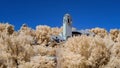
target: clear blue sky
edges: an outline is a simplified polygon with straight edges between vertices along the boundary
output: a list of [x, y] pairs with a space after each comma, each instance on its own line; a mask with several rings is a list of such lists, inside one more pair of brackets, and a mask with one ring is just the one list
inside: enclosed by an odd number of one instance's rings
[[37, 26], [35, 25], [47, 25], [53, 27], [60, 27], [62, 24], [62, 19], [65, 13], [70, 13], [73, 19], [73, 26], [77, 28], [78, 29], [87, 29], [96, 27], [100, 27], [104, 28], [108, 30], [114, 28], [120, 28], [120, 0], [0, 0], [0, 22], [9, 22], [9, 23], [14, 25], [16, 30], [18, 30], [23, 23], [26, 23], [29, 27], [34, 28]]

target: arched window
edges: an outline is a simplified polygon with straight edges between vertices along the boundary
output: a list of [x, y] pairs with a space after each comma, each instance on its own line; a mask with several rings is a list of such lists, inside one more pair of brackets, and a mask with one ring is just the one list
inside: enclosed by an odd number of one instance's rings
[[68, 22], [70, 25], [70, 21], [68, 17]]

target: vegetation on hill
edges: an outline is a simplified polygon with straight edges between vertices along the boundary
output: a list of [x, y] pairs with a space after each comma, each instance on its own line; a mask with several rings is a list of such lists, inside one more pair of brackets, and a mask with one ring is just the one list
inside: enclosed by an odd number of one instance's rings
[[57, 68], [55, 67], [60, 68], [120, 68], [120, 31], [116, 29], [113, 29], [109, 32], [102, 28], [94, 28], [89, 31], [96, 33], [95, 34], [97, 35], [93, 36], [88, 36], [84, 35], [72, 37], [67, 40], [67, 41], [62, 43], [58, 43], [54, 41], [50, 41], [51, 34], [52, 35], [58, 35], [61, 31], [62, 33], [62, 28], [52, 28], [48, 26], [44, 25], [38, 25], [35, 30], [32, 29], [26, 25], [24, 25], [17, 31], [14, 30], [14, 26], [10, 24], [6, 23], [6, 24], [1, 23], [0, 26], [0, 68]]

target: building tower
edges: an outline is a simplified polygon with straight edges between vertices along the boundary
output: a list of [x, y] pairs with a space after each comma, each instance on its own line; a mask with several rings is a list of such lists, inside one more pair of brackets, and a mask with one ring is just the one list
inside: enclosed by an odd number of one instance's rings
[[64, 40], [68, 40], [66, 39], [72, 36], [72, 19], [70, 15], [71, 14], [65, 14], [63, 18], [63, 36]]

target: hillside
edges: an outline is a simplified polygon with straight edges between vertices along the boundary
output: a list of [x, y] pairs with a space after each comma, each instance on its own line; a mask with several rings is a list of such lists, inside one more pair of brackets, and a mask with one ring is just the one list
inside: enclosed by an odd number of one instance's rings
[[90, 31], [95, 33], [95, 36], [88, 36], [84, 35], [72, 37], [70, 38], [65, 42], [58, 43], [54, 41], [50, 41], [51, 34], [52, 35], [58, 35], [62, 30], [62, 28], [52, 28], [48, 26], [44, 25], [40, 25], [36, 26], [36, 29], [34, 30], [26, 25], [24, 25], [17, 31], [14, 30], [14, 26], [10, 24], [5, 24], [1, 23], [0, 26], [0, 68], [57, 68], [55, 67], [60, 68], [120, 68], [120, 31], [116, 29], [111, 29], [108, 33], [105, 29], [101, 28], [96, 28], [90, 29]]

